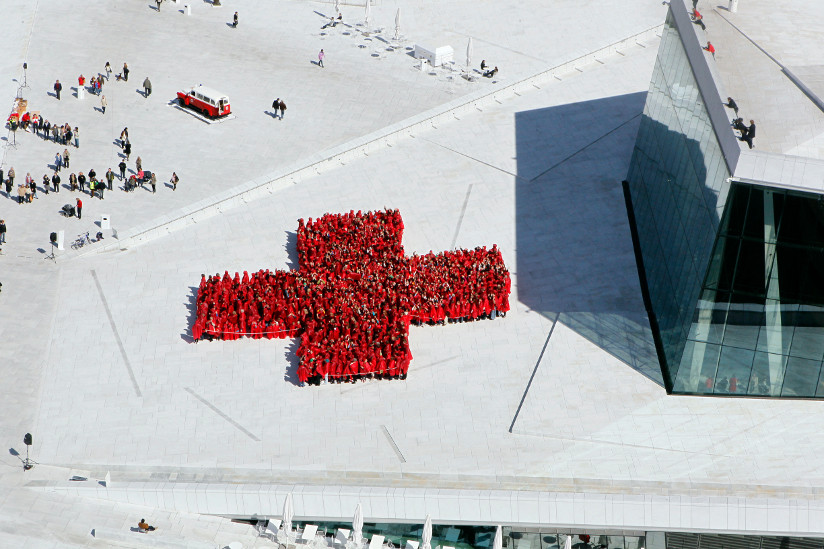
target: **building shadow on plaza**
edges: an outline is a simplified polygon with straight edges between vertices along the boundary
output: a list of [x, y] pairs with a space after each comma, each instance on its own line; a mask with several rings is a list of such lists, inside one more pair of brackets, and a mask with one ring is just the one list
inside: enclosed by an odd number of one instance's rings
[[517, 152], [516, 223], [518, 299], [532, 310], [563, 324], [656, 383], [664, 386], [641, 290], [621, 182], [626, 177], [647, 93], [629, 94], [515, 113]]

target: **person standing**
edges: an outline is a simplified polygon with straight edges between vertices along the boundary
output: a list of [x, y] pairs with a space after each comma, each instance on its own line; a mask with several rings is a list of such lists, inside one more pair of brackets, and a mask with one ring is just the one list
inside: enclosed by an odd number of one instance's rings
[[163, 0], [156, 0], [157, 10], [158, 14], [160, 12], [160, 8], [161, 2]]
[[69, 168], [70, 158], [69, 151], [66, 149], [64, 149], [63, 156], [63, 166], [67, 169]]
[[740, 139], [748, 144], [749, 148], [752, 149], [753, 147], [753, 138], [755, 137], [756, 129], [755, 125], [754, 120], [750, 120], [750, 125], [747, 129], [746, 133], [742, 132], [743, 134]]
[[105, 95], [101, 95], [100, 103], [101, 105], [102, 114], [105, 114], [106, 109], [107, 105], [107, 100]]
[[55, 156], [55, 172], [56, 172], [60, 171], [63, 162], [62, 161], [62, 157], [60, 153], [58, 151]]
[[28, 175], [27, 179], [28, 181], [28, 185], [31, 192], [31, 195], [33, 199], [37, 199], [36, 193], [37, 191], [36, 183], [34, 179]]
[[318, 65], [323, 68], [324, 66], [324, 62], [325, 54], [323, 49], [321, 49], [318, 55]]
[[79, 131], [77, 127], [74, 128], [74, 133], [75, 147], [78, 148], [79, 148]]
[[110, 76], [112, 72], [112, 69], [109, 61], [107, 61], [105, 65], [104, 72], [105, 70], [107, 82], [108, 81], [110, 80]]
[[233, 18], [233, 22], [232, 26], [233, 28], [237, 28], [238, 24], [238, 12], [235, 12]]
[[176, 172], [173, 172], [170, 181], [173, 187], [174, 192], [179, 181], [179, 177], [176, 174]]
[[83, 204], [80, 198], [76, 198], [76, 210], [78, 219], [82, 219], [82, 208]]
[[124, 62], [123, 69], [123, 75], [124, 81], [128, 82], [129, 67], [128, 69], [127, 63]]
[[113, 186], [113, 181], [115, 176], [111, 168], [109, 168], [105, 175], [107, 182], [107, 188], [108, 190], [112, 190]]
[[127, 140], [124, 147], [124, 151], [126, 158], [128, 161], [131, 153], [131, 143]]
[[18, 204], [23, 204], [26, 199], [26, 193], [27, 187], [23, 184], [22, 183], [18, 185]]
[[85, 189], [86, 177], [83, 172], [79, 172], [77, 177], [80, 191], [81, 193], [85, 192]]
[[50, 180], [47, 174], [44, 174], [42, 183], [43, 183], [44, 192], [45, 194], [49, 194], [50, 188]]
[[59, 81], [57, 79], [54, 85], [54, 90], [56, 94], [57, 99], [60, 100], [61, 97], [60, 97], [62, 89], [62, 85]]
[[71, 173], [69, 177], [70, 189], [72, 192], [76, 191], [78, 186], [77, 181], [77, 176], [73, 173]]
[[120, 171], [120, 178], [122, 182], [125, 178], [125, 177], [127, 166], [125, 162], [122, 159], [118, 166]]
[[57, 172], [55, 171], [51, 179], [52, 184], [54, 193], [55, 192], [59, 192], [61, 179], [60, 178]]
[[152, 188], [152, 192], [156, 194], [156, 187], [157, 181], [155, 172], [152, 172], [150, 179], [150, 183]]
[[143, 84], [144, 90], [144, 97], [148, 98], [152, 91], [152, 85], [148, 77], [147, 76], [144, 80]]
[[281, 99], [279, 103], [280, 115], [280, 120], [282, 120], [285, 113], [286, 107], [285, 102], [282, 100]]
[[0, 219], [0, 244], [4, 244], [6, 241], [6, 236], [7, 228], [4, 220]]
[[13, 167], [10, 167], [9, 171], [8, 172], [8, 179], [6, 185], [7, 193], [10, 193], [14, 182], [15, 175], [15, 171]]
[[136, 171], [138, 172], [142, 171], [142, 161], [140, 156], [138, 156], [136, 160]]

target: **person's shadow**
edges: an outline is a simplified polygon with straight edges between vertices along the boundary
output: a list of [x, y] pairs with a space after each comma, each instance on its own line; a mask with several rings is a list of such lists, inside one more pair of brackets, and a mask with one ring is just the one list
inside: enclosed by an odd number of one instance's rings
[[276, 119], [278, 118], [278, 116], [277, 112], [272, 112], [268, 110], [264, 110], [263, 112], [268, 115]]

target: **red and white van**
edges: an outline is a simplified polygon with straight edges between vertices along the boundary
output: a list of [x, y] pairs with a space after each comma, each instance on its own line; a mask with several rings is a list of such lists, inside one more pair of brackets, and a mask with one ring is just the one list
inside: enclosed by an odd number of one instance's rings
[[213, 89], [200, 85], [191, 88], [186, 91], [177, 92], [178, 100], [180, 105], [193, 108], [201, 112], [206, 116], [215, 117], [225, 116], [231, 113], [231, 109], [229, 98], [225, 95]]

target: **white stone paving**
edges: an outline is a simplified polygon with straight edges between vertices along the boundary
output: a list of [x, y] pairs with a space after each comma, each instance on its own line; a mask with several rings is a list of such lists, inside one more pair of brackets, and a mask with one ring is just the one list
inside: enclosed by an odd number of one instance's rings
[[[584, 320], [602, 313], [635, 331], [643, 314], [619, 181], [624, 177], [656, 50], [657, 40], [529, 93], [425, 132], [267, 197], [129, 251], [46, 262], [37, 250], [52, 229], [90, 230], [99, 213], [112, 213], [119, 228], [134, 226], [300, 159], [487, 85], [416, 72], [408, 55], [383, 51], [357, 32], [319, 35], [320, 16], [331, 4], [297, 2], [239, 3], [241, 28], [226, 28], [234, 6], [214, 10], [203, 2], [188, 19], [165, 2], [160, 13], [124, 0], [102, 10], [79, 9], [77, 4], [17, 2], [0, 7], [22, 22], [14, 40], [25, 41], [24, 21], [35, 21], [29, 53], [31, 94], [46, 115], [79, 121], [83, 140], [72, 165], [99, 171], [117, 156], [111, 141], [128, 124], [138, 155], [165, 180], [173, 168], [183, 179], [177, 192], [109, 194], [104, 202], [88, 204], [83, 221], [61, 221], [54, 212], [72, 193], [43, 197], [34, 205], [0, 204], [11, 231], [2, 261], [2, 382], [0, 437], [19, 452], [24, 431], [34, 433], [36, 467], [24, 476], [15, 455], [0, 456], [0, 514], [16, 522], [0, 529], [0, 539], [33, 547], [98, 546], [88, 533], [96, 524], [123, 530], [143, 513], [180, 537], [225, 544], [235, 535], [248, 545], [258, 543], [247, 527], [192, 513], [248, 514], [276, 508], [286, 490], [306, 491], [297, 514], [346, 514], [352, 497], [366, 500], [367, 515], [410, 519], [432, 511], [438, 520], [740, 529], [821, 532], [812, 489], [823, 484], [816, 454], [823, 444], [817, 403], [668, 397], [647, 369], [628, 366], [608, 352], [613, 334]], [[513, 311], [504, 320], [410, 329], [414, 359], [407, 381], [300, 388], [294, 384], [294, 341], [190, 342], [192, 291], [203, 273], [293, 267], [296, 218], [396, 206], [404, 216], [406, 253], [498, 243], [513, 274]], [[376, 27], [391, 27], [396, 6], [402, 6], [406, 42], [452, 43], [460, 63], [468, 34], [475, 38], [475, 57], [501, 65], [503, 77], [517, 79], [592, 51], [660, 23], [663, 7], [602, 2], [511, 5], [472, 2], [426, 3], [384, 1], [375, 11]], [[109, 60], [117, 70], [125, 57], [133, 69], [129, 85], [110, 83], [110, 111], [104, 116], [66, 93], [60, 104], [44, 95], [57, 73], [66, 84]], [[219, 81], [232, 98], [238, 119], [209, 127], [166, 106], [178, 85], [192, 80]], [[4, 168], [13, 163], [21, 179], [32, 165], [41, 171], [56, 147], [24, 134], [19, 149], [5, 151]], [[60, 49], [56, 29], [81, 19], [84, 26], [122, 29], [119, 33], [102, 32], [98, 43]], [[276, 94], [288, 100], [287, 119], [278, 122], [262, 114]], [[73, 473], [99, 478], [113, 471], [111, 488], [65, 483]], [[150, 71], [155, 93], [146, 100], [133, 91]], [[701, 502], [708, 492], [734, 496], [713, 508]], [[328, 50], [326, 70], [310, 64], [320, 46]], [[552, 312], [592, 329], [578, 332]], [[345, 7], [344, 17], [357, 24], [357, 9]], [[400, 460], [384, 434], [389, 432], [404, 460]], [[656, 500], [669, 516], [652, 516]], [[709, 522], [722, 511], [729, 520]], [[454, 498], [452, 488], [470, 491]]]

